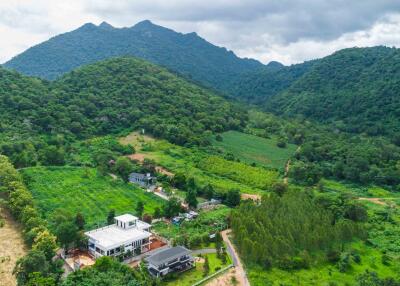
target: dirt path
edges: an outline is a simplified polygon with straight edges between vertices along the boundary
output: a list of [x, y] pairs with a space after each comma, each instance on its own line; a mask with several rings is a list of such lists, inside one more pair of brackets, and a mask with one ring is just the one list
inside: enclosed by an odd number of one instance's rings
[[21, 230], [17, 224], [8, 212], [0, 206], [0, 214], [2, 218], [4, 218], [5, 222], [4, 226], [0, 230], [0, 284], [2, 285], [13, 286], [17, 285], [15, 278], [12, 274], [15, 264], [18, 259], [26, 254], [27, 250], [22, 237]]
[[[291, 161], [291, 159], [289, 159], [286, 164], [285, 167], [285, 171], [283, 181], [286, 184], [288, 184], [288, 177], [290, 169]], [[301, 146], [298, 146], [295, 152], [296, 153], [297, 153], [301, 150]]]
[[379, 198], [373, 197], [375, 198], [363, 197], [359, 197], [358, 200], [363, 201], [368, 201], [375, 204], [384, 206], [391, 205], [396, 205], [392, 202], [388, 202], [390, 203], [383, 201], [386, 200], [391, 200], [396, 198]]
[[[228, 235], [229, 235], [231, 231], [232, 230], [228, 229], [221, 232], [221, 234], [223, 239], [226, 244], [228, 253], [229, 253], [232, 258], [235, 272], [235, 278], [237, 275], [237, 280], [238, 284], [236, 285], [245, 286], [250, 286], [246, 273], [239, 257], [233, 245], [230, 240]], [[227, 285], [232, 285], [232, 280], [231, 282], [228, 278], [228, 284], [209, 284], [212, 285], [219, 285], [223, 286]], [[223, 274], [222, 276], [218, 278], [220, 278], [224, 276]]]

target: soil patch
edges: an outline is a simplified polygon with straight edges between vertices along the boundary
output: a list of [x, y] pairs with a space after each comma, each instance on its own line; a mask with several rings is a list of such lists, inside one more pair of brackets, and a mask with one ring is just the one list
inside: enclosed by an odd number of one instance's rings
[[241, 199], [244, 200], [250, 199], [254, 201], [262, 200], [261, 199], [261, 195], [251, 194], [247, 194], [243, 193], [245, 194], [241, 194]]
[[24, 243], [22, 236], [22, 231], [19, 225], [4, 208], [0, 207], [0, 216], [4, 219], [5, 223], [3, 227], [0, 230], [0, 284], [5, 285], [13, 286], [17, 285], [15, 277], [12, 274], [16, 261], [27, 253], [27, 248]]

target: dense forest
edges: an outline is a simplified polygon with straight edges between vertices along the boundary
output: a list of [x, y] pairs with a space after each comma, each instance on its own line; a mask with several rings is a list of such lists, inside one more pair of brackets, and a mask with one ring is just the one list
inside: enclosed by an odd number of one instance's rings
[[296, 190], [289, 190], [281, 196], [275, 194], [263, 197], [260, 204], [256, 205], [252, 202], [243, 203], [239, 208], [232, 213], [232, 226], [239, 251], [246, 262], [259, 264], [268, 269], [273, 266], [288, 270], [307, 268], [314, 262], [325, 259], [335, 260], [339, 257], [344, 244], [358, 238], [362, 238], [364, 234], [363, 226], [360, 221], [364, 220], [366, 211], [361, 209], [356, 217], [349, 219], [345, 217], [349, 209], [353, 207], [351, 204], [343, 206], [343, 216], [334, 216], [326, 207], [321, 205], [309, 194]]
[[143, 21], [130, 28], [115, 28], [105, 22], [100, 25], [86, 24], [74, 31], [57, 36], [28, 50], [6, 63], [5, 66], [23, 73], [49, 79], [54, 79], [80, 66], [116, 56], [132, 55], [166, 67], [194, 81], [217, 90], [226, 96], [260, 106], [265, 110], [278, 114], [293, 117], [300, 116], [320, 122], [331, 124], [340, 130], [355, 133], [365, 133], [372, 136], [381, 135], [388, 136], [399, 143], [399, 100], [397, 95], [399, 90], [400, 54], [397, 48], [380, 47], [344, 49], [324, 58], [289, 66], [274, 62], [264, 65], [254, 60], [240, 59], [228, 50], [212, 45], [194, 33], [182, 34], [154, 24], [149, 21]]
[[381, 135], [389, 136], [399, 144], [400, 120], [400, 99], [399, 95], [400, 89], [400, 52], [397, 48], [377, 47], [371, 48], [356, 48], [341, 50], [316, 62], [311, 69], [290, 86], [287, 90], [274, 96], [266, 104], [267, 110], [290, 116], [296, 116], [300, 115], [320, 122], [333, 124], [336, 128], [344, 131], [358, 133], [365, 133], [372, 136]]
[[[37, 157], [56, 156], [64, 150], [58, 150], [68, 142], [93, 136], [119, 132], [123, 130], [143, 129], [154, 136], [164, 138], [174, 143], [193, 145], [207, 145], [209, 132], [221, 132], [225, 130], [242, 128], [246, 120], [246, 113], [234, 105], [206, 90], [187, 82], [164, 69], [135, 58], [118, 58], [83, 67], [52, 83], [44, 82], [38, 79], [26, 77], [0, 68], [0, 120], [2, 136], [0, 152], [9, 156], [14, 162], [19, 161], [18, 167], [34, 164]], [[58, 163], [56, 158], [52, 163]]]
[[251, 111], [246, 132], [262, 137], [279, 136], [283, 142], [289, 142], [299, 145], [289, 175], [295, 182], [308, 185], [316, 184], [322, 177], [364, 184], [372, 184], [383, 185], [395, 191], [400, 190], [400, 167], [398, 163], [400, 159], [400, 147], [384, 137], [372, 137], [340, 131], [333, 127], [314, 123], [304, 119], [283, 119], [271, 114]]
[[318, 60], [314, 60], [299, 64], [289, 66], [285, 66], [272, 62], [266, 66], [255, 71], [252, 71], [244, 74], [237, 79], [234, 84], [230, 85], [227, 90], [228, 94], [232, 97], [250, 104], [264, 106], [269, 98], [284, 91], [303, 75], [311, 69], [312, 67]]
[[130, 28], [115, 28], [105, 22], [98, 26], [89, 23], [71, 32], [60, 35], [31, 48], [7, 62], [5, 66], [27, 75], [38, 76], [47, 79], [54, 79], [80, 66], [113, 57], [130, 55], [141, 58], [166, 67], [193, 80], [218, 89], [225, 89], [229, 87], [229, 83], [243, 73], [255, 70], [264, 66], [256, 60], [238, 58], [233, 52], [213, 45], [201, 38], [196, 33], [182, 34], [154, 24], [149, 21], [143, 21]]

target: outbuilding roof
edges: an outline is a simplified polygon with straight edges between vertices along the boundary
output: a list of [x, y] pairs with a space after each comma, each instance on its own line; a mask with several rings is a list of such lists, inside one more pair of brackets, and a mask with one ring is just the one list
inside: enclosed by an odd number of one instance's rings
[[137, 217], [130, 214], [122, 214], [124, 215], [116, 216], [115, 218], [116, 220], [127, 223], [128, 222], [136, 220], [138, 220], [138, 218]]
[[168, 249], [162, 250], [159, 251], [145, 259], [145, 260], [153, 265], [158, 266], [160, 266], [172, 260], [191, 253], [191, 251], [186, 248], [182, 246], [177, 246]]

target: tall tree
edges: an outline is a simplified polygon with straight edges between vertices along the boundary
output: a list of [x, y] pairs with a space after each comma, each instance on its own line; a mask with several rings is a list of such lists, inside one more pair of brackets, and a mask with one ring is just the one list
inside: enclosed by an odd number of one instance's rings
[[186, 203], [188, 203], [189, 207], [194, 208], [196, 208], [198, 204], [197, 197], [197, 193], [195, 189], [189, 189], [186, 194], [186, 198], [185, 199]]
[[142, 217], [144, 210], [144, 203], [142, 201], [138, 201], [136, 207], [136, 213], [140, 219]]

